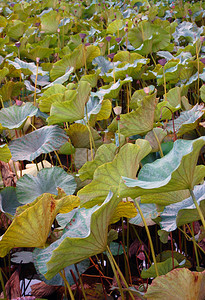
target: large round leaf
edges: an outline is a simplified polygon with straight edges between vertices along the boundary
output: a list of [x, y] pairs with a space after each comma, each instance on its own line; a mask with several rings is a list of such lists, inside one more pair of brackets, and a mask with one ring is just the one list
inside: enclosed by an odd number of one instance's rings
[[8, 163], [11, 158], [11, 153], [7, 144], [2, 144], [4, 145], [0, 145], [0, 161], [3, 161]]
[[18, 206], [22, 205], [22, 204], [18, 202], [16, 192], [16, 188], [14, 187], [6, 187], [1, 191], [0, 196], [0, 209], [1, 211], [10, 215], [14, 215]]
[[146, 295], [146, 299], [155, 300], [174, 300], [172, 299], [179, 300], [204, 300], [205, 290], [205, 271], [201, 273], [197, 272], [192, 272], [186, 268], [178, 269], [173, 270], [167, 274], [160, 276], [153, 280], [152, 284], [148, 288]]
[[89, 209], [81, 208], [83, 209], [78, 210], [72, 219], [67, 225], [61, 238], [45, 249], [40, 251], [36, 258], [36, 263], [40, 272], [48, 279], [50, 279], [64, 268], [70, 265], [81, 261], [91, 256], [101, 253], [106, 250], [107, 242], [108, 225], [115, 209], [120, 200], [110, 192], [101, 206], [97, 205]]
[[4, 128], [13, 129], [18, 129], [22, 127], [26, 121], [28, 117], [31, 117], [37, 114], [38, 110], [39, 109], [30, 103], [26, 103], [24, 106], [20, 106], [14, 105], [7, 108], [5, 108], [1, 109], [0, 114], [0, 122]]
[[53, 195], [49, 194], [44, 194], [38, 198], [31, 204], [21, 207], [14, 219], [12, 223], [7, 230], [4, 235], [0, 237], [0, 257], [4, 257], [12, 248], [19, 247], [44, 247], [52, 224], [58, 212], [68, 212], [74, 208], [79, 205], [79, 198], [75, 196], [65, 196], [59, 199]]
[[72, 195], [75, 191], [77, 185], [72, 175], [68, 175], [62, 168], [58, 167], [54, 167], [52, 168], [47, 168], [43, 169], [38, 172], [37, 177], [30, 175], [25, 175], [17, 181], [17, 197], [19, 202], [24, 204], [29, 203], [35, 200], [36, 198], [44, 193], [48, 193], [57, 195], [58, 193], [57, 189], [58, 187], [64, 190], [67, 195]]
[[64, 130], [56, 126], [45, 126], [26, 135], [11, 142], [9, 146], [12, 156], [13, 161], [24, 160], [32, 161], [42, 153], [48, 153], [60, 149], [61, 146], [67, 142], [68, 138]]

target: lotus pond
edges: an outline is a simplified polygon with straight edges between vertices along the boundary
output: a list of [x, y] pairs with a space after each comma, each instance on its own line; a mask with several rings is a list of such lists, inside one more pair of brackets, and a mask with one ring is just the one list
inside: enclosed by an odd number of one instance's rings
[[1, 0], [0, 5], [0, 168], [0, 299], [96, 299], [205, 300], [205, 117], [205, 1], [154, 1], [140, 0], [110, 1], [92, 0], [66, 1], [61, 0], [13, 1]]

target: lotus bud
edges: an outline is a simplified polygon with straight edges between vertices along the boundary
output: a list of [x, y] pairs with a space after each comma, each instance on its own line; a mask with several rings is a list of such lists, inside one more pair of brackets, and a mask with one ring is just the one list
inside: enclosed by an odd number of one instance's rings
[[91, 44], [89, 42], [85, 44], [85, 46], [89, 46]]
[[110, 42], [111, 40], [111, 36], [107, 36], [105, 39], [108, 41], [106, 42]]
[[34, 26], [39, 27], [40, 26], [40, 22], [38, 22], [34, 24], [36, 25]]
[[21, 45], [21, 43], [20, 42], [16, 42], [15, 45], [18, 49]]
[[82, 41], [83, 44], [84, 42], [84, 38], [85, 40], [86, 34], [84, 33], [80, 33], [79, 35]]
[[113, 61], [115, 54], [116, 53], [112, 53], [108, 55], [108, 58], [112, 59], [110, 60]]
[[167, 60], [165, 59], [162, 59], [158, 60], [158, 63], [162, 66], [164, 66], [166, 64]]
[[60, 33], [60, 28], [59, 29], [58, 27], [57, 32]]
[[39, 63], [40, 59], [39, 57], [36, 57], [36, 63]]
[[205, 66], [205, 57], [203, 58], [201, 58], [200, 60]]
[[146, 87], [145, 86], [144, 91], [146, 94], [147, 95], [149, 95], [150, 89], [149, 87]]
[[116, 38], [116, 42], [119, 43], [120, 43], [122, 39], [120, 38]]
[[120, 115], [122, 111], [122, 107], [121, 106], [117, 106], [113, 108], [113, 110], [116, 115]]

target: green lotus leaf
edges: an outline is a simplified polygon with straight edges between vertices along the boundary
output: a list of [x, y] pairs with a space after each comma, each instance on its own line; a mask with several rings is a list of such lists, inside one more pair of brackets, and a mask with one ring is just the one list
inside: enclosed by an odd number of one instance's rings
[[94, 121], [94, 123], [97, 121], [102, 120], [106, 120], [110, 117], [112, 109], [112, 104], [110, 100], [108, 99], [103, 99], [101, 103], [101, 107], [100, 111], [96, 114], [95, 115], [91, 115], [90, 118], [89, 122], [91, 125]]
[[22, 177], [17, 181], [16, 190], [17, 198], [20, 203], [24, 204], [28, 203], [33, 202], [36, 198], [44, 193], [48, 193], [56, 195], [58, 194], [57, 188], [62, 188], [67, 195], [72, 195], [75, 191], [77, 185], [73, 176], [67, 174], [62, 168], [56, 167], [51, 168], [46, 168], [42, 169], [38, 172], [37, 176], [27, 175], [27, 174]]
[[[76, 279], [78, 280], [79, 277], [78, 276], [85, 272], [89, 267], [90, 265], [90, 260], [88, 259], [86, 259], [81, 262], [77, 264], [78, 274], [77, 272], [74, 264], [73, 264], [69, 266], [65, 267], [64, 272], [65, 272], [65, 276], [70, 285], [76, 284], [75, 283], [75, 282], [72, 274], [73, 273], [74, 274]], [[39, 250], [37, 247], [33, 252], [34, 261], [34, 265], [39, 276], [41, 280], [45, 282], [48, 285], [63, 286], [64, 284], [64, 282], [60, 274], [56, 274], [51, 280], [48, 280], [39, 272], [38, 267], [38, 263], [36, 263], [36, 256], [38, 255], [39, 251]], [[73, 272], [71, 274], [71, 269], [72, 271]]]
[[[181, 72], [184, 67], [183, 64], [182, 64], [177, 61], [170, 61], [164, 66], [164, 70], [165, 78], [166, 82], [175, 83], [176, 83], [179, 81], [180, 75]], [[159, 86], [163, 84], [164, 83], [164, 79], [163, 70], [162, 67], [158, 72], [157, 79], [157, 83]]]
[[64, 75], [63, 75], [59, 77], [51, 83], [45, 87], [43, 88], [48, 88], [54, 85], [58, 84], [62, 84], [67, 81], [68, 81], [69, 78], [72, 73], [73, 73], [74, 69], [73, 67], [69, 67], [71, 68], [67, 68], [67, 69]]
[[82, 119], [84, 116], [85, 105], [88, 100], [91, 88], [88, 82], [82, 80], [79, 84], [77, 91], [77, 97], [72, 100], [63, 102], [61, 103], [56, 103], [52, 104], [50, 114], [50, 118], [49, 116], [48, 121], [49, 125], [64, 122], [73, 122]]
[[181, 106], [179, 105], [175, 107], [171, 105], [168, 101], [163, 101], [158, 103], [155, 111], [154, 118], [155, 122], [162, 121], [162, 120], [171, 119], [172, 117], [172, 113], [176, 112], [176, 111], [180, 110]]
[[[29, 75], [34, 74], [32, 75], [36, 75], [37, 71], [37, 67], [34, 62], [29, 63], [21, 60], [19, 58], [15, 58], [14, 61], [12, 61], [7, 59], [7, 60], [10, 66], [11, 65], [12, 65], [18, 70], [22, 69], [20, 70], [25, 71], [23, 70], [29, 71], [30, 74], [27, 75]], [[38, 67], [38, 74], [41, 74], [42, 76], [47, 74], [47, 72], [43, 71], [41, 67]]]
[[153, 300], [172, 300], [174, 295], [175, 300], [193, 300], [191, 299], [203, 300], [205, 292], [205, 272], [192, 272], [186, 268], [180, 269], [175, 269], [165, 275], [160, 276], [154, 279], [151, 285], [149, 285], [148, 289], [145, 295], [146, 299]]
[[45, 126], [28, 134], [20, 138], [18, 138], [12, 141], [9, 146], [12, 156], [13, 161], [24, 160], [32, 161], [42, 153], [48, 153], [60, 149], [61, 146], [67, 142], [68, 138], [64, 130], [56, 126]]
[[137, 26], [139, 27], [135, 27], [129, 31], [128, 36], [128, 40], [130, 41], [131, 45], [135, 47], [138, 52], [143, 55], [146, 55], [152, 52], [156, 52], [161, 49], [163, 49], [169, 45], [170, 41], [170, 34], [164, 29], [159, 25], [152, 24], [147, 21], [143, 21]]
[[[157, 103], [156, 94], [156, 92], [151, 95], [145, 97], [139, 104], [139, 106], [136, 110], [129, 113], [120, 115], [119, 125], [120, 129], [120, 133], [127, 137], [138, 134], [143, 135], [147, 133], [149, 131], [153, 129], [154, 117], [155, 107]], [[114, 120], [109, 127], [108, 125], [109, 132], [110, 131], [116, 131], [117, 129], [117, 122], [115, 118]]]
[[93, 89], [94, 88], [97, 86], [97, 82], [99, 77], [100, 72], [101, 72], [99, 68], [94, 74], [86, 75], [82, 76], [80, 80], [83, 81], [87, 81]]
[[100, 99], [106, 99], [117, 98], [121, 88], [123, 85], [129, 82], [132, 82], [132, 78], [131, 77], [127, 77], [126, 79], [121, 81], [120, 78], [117, 82], [107, 86], [103, 86], [99, 91], [95, 93]]
[[89, 136], [90, 138], [90, 132], [92, 135], [92, 139], [95, 143], [97, 147], [98, 146], [102, 143], [101, 138], [97, 131], [91, 127], [90, 128], [89, 127], [90, 131], [89, 133], [88, 127], [84, 125], [79, 123], [75, 123], [75, 124], [70, 125], [69, 129], [67, 130], [66, 131], [72, 143], [75, 148], [90, 148], [90, 141]]
[[7, 34], [10, 38], [17, 40], [24, 34], [25, 28], [26, 27], [24, 22], [23, 22], [19, 20], [13, 20], [13, 24], [9, 27]]
[[[191, 197], [189, 197], [183, 200], [183, 201], [166, 206], [164, 210], [160, 215], [161, 216], [161, 220], [160, 224], [162, 229], [168, 231], [173, 231], [179, 226], [199, 220], [200, 220], [198, 213]], [[194, 187], [194, 194], [196, 198], [197, 202], [201, 209], [204, 216], [205, 216], [205, 184], [201, 185], [198, 185]]]
[[53, 53], [53, 49], [48, 48], [39, 46], [36, 47], [30, 50], [25, 50], [21, 51], [21, 55], [36, 62], [36, 58], [40, 58], [38, 59], [43, 60], [45, 58], [49, 58], [49, 56]]
[[5, 67], [4, 68], [0, 70], [0, 83], [5, 77], [5, 76], [9, 74], [9, 69]]
[[87, 179], [93, 179], [93, 175], [95, 171], [99, 166], [104, 164], [105, 163], [113, 161], [114, 158], [116, 153], [117, 147], [115, 144], [111, 143], [112, 144], [105, 144], [100, 146], [97, 151], [95, 157], [93, 161], [90, 161], [86, 162], [83, 166], [78, 172], [80, 179], [83, 181]]
[[2, 97], [3, 102], [11, 100], [11, 97], [17, 96], [21, 93], [21, 89], [24, 87], [24, 83], [20, 82], [15, 82], [9, 81], [3, 85], [0, 90], [0, 94]]
[[100, 49], [96, 46], [92, 45], [88, 46], [85, 46], [84, 51], [83, 49], [84, 45], [80, 44], [72, 53], [64, 56], [63, 59], [55, 63], [50, 73], [51, 80], [55, 80], [59, 77], [63, 76], [68, 68], [72, 67], [75, 69], [74, 70], [82, 68], [84, 65], [84, 56], [85, 54], [87, 64], [88, 63], [93, 61], [92, 60], [96, 57], [100, 55]]
[[133, 78], [134, 79], [138, 79], [140, 76], [142, 72], [142, 66], [146, 64], [148, 60], [146, 59], [138, 59], [133, 62], [135, 63], [125, 63], [125, 62], [120, 64], [110, 72], [105, 74], [102, 78], [106, 81], [113, 81], [114, 75], [116, 80], [120, 79], [122, 80], [126, 78], [128, 76]]
[[41, 274], [43, 274], [47, 279], [51, 279], [55, 275], [61, 270], [67, 266], [81, 261], [91, 256], [102, 252], [106, 250], [107, 242], [108, 225], [115, 209], [119, 201], [119, 199], [110, 192], [101, 206], [97, 205], [89, 209], [82, 208], [78, 210], [72, 219], [67, 225], [61, 238], [45, 249], [40, 251], [36, 258], [36, 263]]
[[[153, 220], [159, 216], [159, 214], [157, 210], [157, 208], [155, 204], [147, 204], [139, 203], [141, 209], [143, 213], [145, 219], [148, 226], [156, 224], [155, 223]], [[142, 219], [140, 215], [141, 214], [137, 214], [137, 215], [129, 220], [129, 223], [132, 224], [140, 226], [144, 226], [143, 220]]]
[[132, 96], [130, 102], [130, 108], [133, 109], [137, 109], [139, 106], [141, 102], [147, 95], [144, 90], [145, 89], [142, 89], [135, 91]]
[[119, 19], [115, 20], [108, 25], [107, 30], [107, 34], [113, 34], [119, 32], [123, 27], [123, 21]]
[[75, 153], [75, 149], [71, 143], [72, 142], [67, 142], [63, 145], [62, 145], [58, 151], [59, 154], [70, 155]]
[[[198, 127], [199, 119], [203, 116], [205, 111], [204, 109], [204, 105], [202, 104], [203, 105], [196, 104], [191, 110], [182, 112], [178, 118], [174, 120], [175, 130], [178, 136], [181, 136], [187, 132], [193, 130]], [[172, 121], [169, 121], [166, 127], [166, 130], [172, 132], [173, 132], [173, 125]]]
[[12, 156], [9, 148], [7, 144], [2, 144], [4, 145], [0, 145], [0, 161], [4, 161], [4, 162], [8, 163]]
[[[179, 87], [175, 87], [171, 89], [167, 92], [167, 95], [166, 93], [167, 100], [171, 106], [176, 107], [181, 106], [181, 88]], [[165, 99], [165, 94], [164, 97]]]
[[134, 145], [129, 143], [123, 146], [115, 157], [112, 162], [105, 163], [97, 168], [94, 173], [92, 182], [83, 188], [78, 192], [81, 202], [83, 206], [89, 207], [102, 202], [106, 195], [110, 190], [114, 193], [122, 194], [123, 197], [124, 193], [127, 198], [126, 191], [126, 187], [121, 179], [121, 176], [129, 175], [131, 178], [135, 178], [139, 166], [139, 162], [151, 151], [151, 147], [148, 141], [138, 139]]
[[156, 260], [158, 262], [162, 262], [173, 256], [178, 262], [180, 265], [177, 267], [183, 268], [181, 267], [191, 268], [191, 266], [192, 266], [190, 262], [183, 254], [176, 251], [175, 251], [168, 250], [164, 251], [157, 255]]
[[173, 37], [177, 45], [181, 37], [185, 38], [188, 42], [194, 42], [198, 39], [200, 38], [200, 34], [204, 33], [203, 32], [202, 28], [198, 27], [195, 23], [187, 22], [188, 21], [184, 21], [179, 24], [178, 24], [174, 33], [173, 32]]
[[26, 105], [20, 106], [14, 105], [7, 108], [4, 108], [0, 110], [0, 122], [4, 128], [11, 129], [19, 129], [23, 127], [28, 117], [31, 117], [36, 115], [38, 111], [38, 108], [36, 107], [31, 103], [28, 102], [24, 104]]
[[0, 18], [0, 27], [4, 27], [4, 29], [7, 25], [7, 19], [1, 15]]
[[44, 247], [53, 222], [58, 212], [71, 210], [78, 205], [79, 201], [78, 197], [74, 196], [66, 196], [61, 199], [55, 199], [54, 195], [48, 194], [44, 194], [38, 198], [31, 204], [29, 206], [25, 205], [20, 213], [16, 215], [12, 223], [7, 230], [4, 235], [0, 237], [0, 257], [4, 257], [12, 248], [21, 247]]
[[46, 13], [41, 16], [41, 30], [42, 30], [46, 33], [52, 34], [50, 33], [56, 33], [57, 31], [60, 19], [60, 15], [55, 11], [54, 12], [53, 10]]
[[[157, 265], [158, 270], [159, 274], [159, 276], [164, 275], [171, 271], [173, 268], [173, 266], [172, 257], [169, 258], [162, 262], [158, 262]], [[145, 279], [148, 278], [153, 278], [157, 277], [154, 264], [148, 269], [143, 269], [141, 273], [141, 277]], [[179, 265], [178, 261], [174, 258], [174, 267], [177, 267]]]
[[111, 61], [107, 60], [106, 60], [104, 56], [99, 56], [95, 58], [92, 62], [93, 65], [98, 65], [98, 68], [100, 68], [101, 72], [100, 74], [101, 76], [108, 72], [111, 68], [112, 70], [114, 66], [115, 67], [120, 63], [119, 61], [117, 62], [112, 63]]
[[120, 61], [121, 62], [130, 62], [128, 63], [132, 64], [137, 60], [144, 59], [144, 57], [137, 53], [132, 53], [128, 51], [118, 51], [115, 55], [113, 61], [116, 62]]
[[[120, 203], [119, 201], [117, 208], [116, 208], [112, 218], [110, 222], [111, 224], [114, 223], [118, 222], [120, 219], [124, 217], [130, 219], [130, 218], [134, 218], [137, 214], [137, 211], [135, 206], [133, 202], [129, 201], [121, 201]], [[116, 240], [118, 238], [117, 236]]]
[[202, 85], [200, 89], [200, 93], [201, 99], [204, 103], [205, 101], [205, 85]]
[[22, 204], [18, 202], [16, 192], [16, 188], [14, 187], [5, 187], [5, 188], [1, 190], [0, 195], [0, 211], [1, 211], [9, 215], [10, 216], [14, 216], [15, 212], [16, 212], [16, 208]]
[[148, 140], [152, 148], [152, 152], [156, 152], [160, 150], [159, 145], [161, 145], [161, 144], [163, 140], [167, 134], [166, 131], [161, 128], [152, 128], [154, 129], [147, 133], [147, 135], [145, 137], [146, 140]]
[[145, 164], [139, 173], [138, 180], [131, 179], [127, 178], [123, 178], [126, 185], [129, 189], [126, 195], [135, 198], [141, 195], [168, 192], [188, 189], [192, 189], [196, 183], [196, 176], [198, 180], [203, 178], [205, 175], [205, 169], [198, 169], [197, 177], [195, 171], [199, 153], [201, 149], [205, 143], [205, 137], [201, 137], [195, 140], [179, 140], [175, 141], [172, 150], [168, 154], [152, 163]]

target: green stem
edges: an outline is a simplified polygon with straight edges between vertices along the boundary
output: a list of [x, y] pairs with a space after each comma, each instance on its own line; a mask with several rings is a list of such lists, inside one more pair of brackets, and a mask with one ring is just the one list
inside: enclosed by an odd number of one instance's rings
[[81, 289], [84, 299], [84, 300], [88, 300], [87, 299], [84, 288], [82, 278], [79, 272], [76, 264], [73, 266], [75, 266], [76, 272], [77, 272], [80, 283]]
[[158, 271], [156, 259], [155, 255], [154, 248], [151, 237], [149, 229], [146, 223], [146, 221], [143, 214], [138, 202], [137, 201], [135, 198], [134, 202], [139, 212], [144, 224], [150, 244], [151, 251], [152, 255], [155, 268], [156, 276], [159, 276], [159, 272]]
[[107, 256], [110, 262], [114, 275], [117, 281], [118, 285], [121, 295], [122, 300], [125, 300], [124, 295], [122, 288], [122, 286], [119, 278], [114, 265], [112, 258], [110, 252], [111, 254], [111, 252], [108, 246], [107, 245], [107, 249], [108, 253], [107, 251]]
[[153, 128], [153, 132], [158, 145], [160, 152], [161, 159], [164, 155], [163, 154], [163, 152], [161, 146], [161, 145], [157, 136]]
[[195, 205], [199, 215], [204, 228], [205, 231], [205, 220], [202, 212], [198, 204], [194, 194], [193, 190], [189, 189], [190, 193], [190, 194]]
[[114, 258], [110, 250], [109, 246], [107, 246], [107, 254], [111, 255], [107, 257], [110, 259], [109, 260], [111, 259], [113, 263], [116, 268], [116, 269], [118, 272], [123, 281], [126, 288], [127, 288], [130, 295], [133, 300], [135, 299], [132, 293], [129, 289], [129, 287], [121, 271]]
[[60, 272], [59, 273], [63, 280], [65, 285], [67, 288], [69, 292], [71, 300], [75, 300], [75, 299], [70, 286], [64, 274]]
[[197, 267], [200, 268], [199, 260], [198, 253], [196, 245], [196, 240], [194, 234], [193, 223], [191, 223], [191, 231], [193, 242], [195, 254], [196, 259]]
[[7, 297], [5, 287], [3, 278], [1, 270], [1, 267], [0, 269], [0, 280], [2, 287], [4, 298], [7, 299]]

